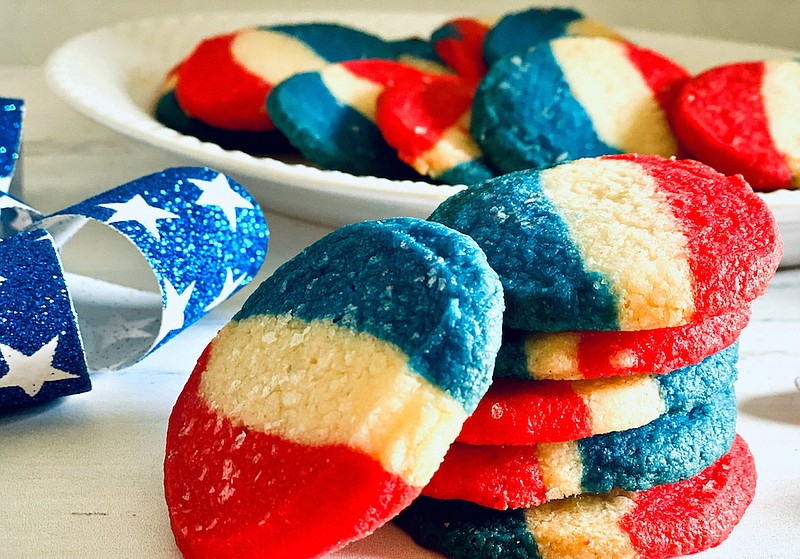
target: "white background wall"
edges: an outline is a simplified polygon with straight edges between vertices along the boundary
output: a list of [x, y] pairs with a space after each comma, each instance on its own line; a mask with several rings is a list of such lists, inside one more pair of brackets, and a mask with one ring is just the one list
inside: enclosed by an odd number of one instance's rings
[[505, 0], [403, 0], [358, 2], [349, 0], [335, 2], [316, 0], [277, 1], [273, 0], [147, 0], [121, 1], [73, 0], [0, 0], [0, 65], [41, 64], [52, 49], [72, 35], [122, 20], [191, 12], [221, 10], [267, 10], [271, 9], [312, 11], [316, 8], [360, 10], [413, 10], [450, 12], [457, 14], [501, 13], [535, 4], [571, 4], [594, 17], [615, 25], [776, 45], [800, 50], [800, 0], [574, 0], [570, 2], [552, 2]]

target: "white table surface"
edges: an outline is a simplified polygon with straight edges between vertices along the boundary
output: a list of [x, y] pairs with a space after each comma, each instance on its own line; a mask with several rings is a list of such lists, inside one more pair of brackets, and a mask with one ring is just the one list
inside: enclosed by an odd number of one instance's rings
[[[162, 487], [162, 467], [167, 416], [200, 351], [258, 283], [284, 261], [330, 230], [267, 212], [271, 235], [267, 264], [252, 285], [140, 363], [123, 371], [92, 374], [94, 390], [49, 405], [0, 418], [0, 558], [179, 558], [169, 528]], [[798, 558], [800, 553], [800, 395], [793, 382], [800, 373], [800, 270], [780, 270], [766, 294], [754, 304], [753, 320], [741, 336], [740, 379], [737, 384], [740, 414], [739, 431], [750, 444], [759, 470], [759, 485], [754, 503], [730, 539], [718, 548], [695, 556], [707, 559]], [[127, 139], [73, 112], [46, 88], [40, 67], [0, 67], [0, 96], [24, 97], [27, 107], [24, 131], [25, 201], [44, 212], [53, 212], [102, 190], [166, 167], [189, 163], [173, 155]], [[337, 553], [339, 559], [410, 559], [436, 556], [420, 549], [391, 525]], [[82, 261], [80, 244], [65, 255], [67, 270], [135, 284], [139, 281], [127, 262], [112, 255], [99, 261]]]

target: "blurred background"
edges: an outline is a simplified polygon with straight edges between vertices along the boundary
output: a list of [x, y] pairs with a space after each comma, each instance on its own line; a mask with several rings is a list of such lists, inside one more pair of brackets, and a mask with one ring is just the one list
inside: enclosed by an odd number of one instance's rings
[[570, 2], [552, 2], [495, 0], [489, 4], [484, 0], [394, 0], [390, 3], [377, 0], [360, 1], [340, 0], [331, 3], [318, 0], [267, 1], [261, 0], [144, 0], [113, 2], [97, 0], [0, 0], [0, 65], [38, 65], [43, 63], [49, 52], [65, 40], [75, 34], [118, 21], [204, 11], [277, 10], [292, 10], [312, 12], [316, 9], [378, 10], [443, 12], [461, 15], [494, 15], [535, 5], [557, 5], [574, 6], [591, 16], [613, 25], [633, 27], [649, 30], [759, 43], [791, 48], [800, 51], [800, 34], [795, 26], [800, 22], [800, 0], [643, 0], [577, 0]]

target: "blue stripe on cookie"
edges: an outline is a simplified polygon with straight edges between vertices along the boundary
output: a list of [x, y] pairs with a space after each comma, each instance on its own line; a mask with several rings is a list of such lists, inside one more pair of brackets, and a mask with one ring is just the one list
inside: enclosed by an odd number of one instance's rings
[[356, 29], [341, 25], [329, 23], [309, 23], [305, 24], [296, 24], [265, 26], [258, 28], [263, 30], [277, 32], [290, 36], [299, 40], [323, 59], [329, 62], [336, 62], [348, 60], [367, 58], [377, 58], [390, 59], [394, 58], [394, 51], [391, 45], [380, 38]]
[[524, 50], [535, 44], [566, 35], [570, 23], [583, 17], [581, 13], [571, 8], [534, 8], [520, 12], [509, 14], [502, 18], [487, 34], [484, 44], [484, 58], [490, 66], [505, 54]]
[[[578, 442], [578, 448], [583, 466], [581, 485], [585, 492], [603, 493], [618, 487], [633, 491], [641, 490], [691, 477], [725, 454], [735, 439], [736, 401], [733, 389], [729, 389], [705, 405], [698, 406], [685, 413], [667, 415], [643, 427], [631, 430], [595, 436]], [[625, 453], [619, 449], [629, 449]]]
[[[367, 333], [399, 347], [409, 358], [410, 367], [448, 392], [471, 411], [485, 390], [476, 390], [476, 385], [489, 385], [483, 377], [499, 345], [499, 324], [501, 320], [502, 292], [495, 273], [490, 269], [482, 252], [472, 240], [441, 225], [410, 218], [398, 218], [382, 221], [360, 223], [341, 228], [305, 250], [302, 258], [297, 258], [284, 265], [258, 289], [234, 318], [237, 322], [261, 314], [281, 315], [290, 313], [301, 320], [327, 319], [340, 326]], [[433, 326], [428, 318], [433, 311], [444, 317]]]
[[[599, 273], [586, 271], [579, 249], [573, 241], [569, 230], [558, 210], [543, 192], [540, 183], [541, 173], [520, 172], [502, 176], [473, 187], [446, 200], [431, 214], [430, 219], [469, 234], [485, 250], [491, 266], [496, 270], [504, 285], [507, 309], [506, 322], [512, 327], [547, 331], [570, 330], [615, 330], [619, 328], [617, 317], [617, 299], [608, 280]], [[533, 273], [525, 273], [534, 264]]]
[[507, 56], [493, 65], [476, 91], [472, 112], [471, 131], [474, 138], [496, 166], [505, 172], [531, 168], [542, 168], [579, 157], [589, 157], [620, 152], [616, 147], [608, 145], [601, 140], [586, 110], [573, 95], [570, 86], [549, 44], [543, 43], [527, 51]]

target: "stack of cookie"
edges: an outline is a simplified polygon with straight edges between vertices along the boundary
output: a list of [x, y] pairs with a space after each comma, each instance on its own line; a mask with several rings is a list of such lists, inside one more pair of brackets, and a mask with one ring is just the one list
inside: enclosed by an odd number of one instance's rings
[[736, 376], [737, 336], [748, 320], [750, 302], [762, 293], [778, 265], [783, 248], [771, 213], [740, 177], [727, 177], [700, 163], [649, 156], [623, 155], [579, 160], [541, 171], [521, 171], [482, 183], [445, 201], [430, 218], [474, 237], [501, 278], [506, 295], [505, 334], [495, 372], [495, 381], [420, 499], [397, 520], [418, 542], [452, 557], [666, 557], [695, 552], [718, 544], [730, 533], [752, 498], [756, 479], [751, 455], [735, 431], [736, 403], [732, 385]]

